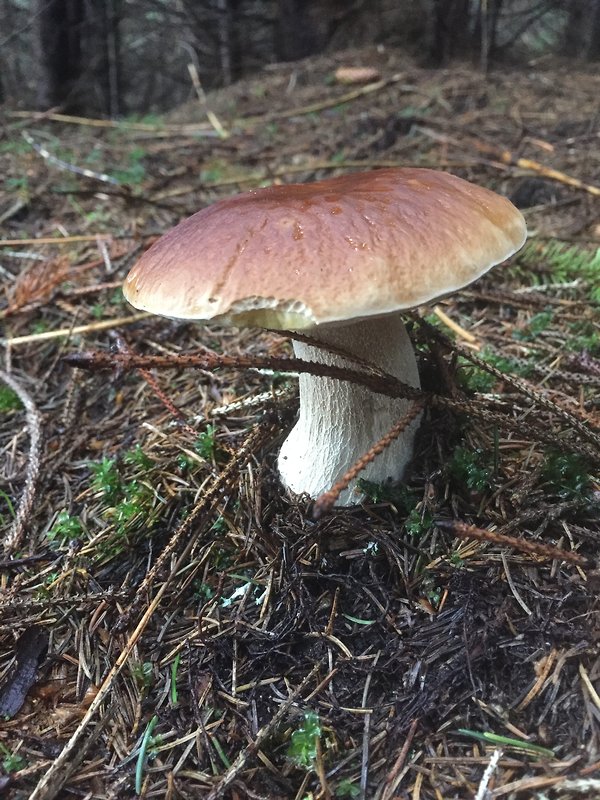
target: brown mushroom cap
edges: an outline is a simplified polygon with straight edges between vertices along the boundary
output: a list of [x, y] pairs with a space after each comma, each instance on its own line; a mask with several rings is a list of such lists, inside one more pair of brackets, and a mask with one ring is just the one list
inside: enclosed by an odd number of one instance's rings
[[317, 325], [360, 319], [418, 306], [462, 288], [517, 251], [525, 241], [526, 229], [522, 215], [507, 199], [450, 174], [426, 169], [391, 168], [345, 175], [314, 183], [273, 186], [221, 200], [186, 219], [152, 245], [130, 272], [124, 286], [125, 296], [135, 307], [173, 318], [212, 320], [234, 324], [301, 330]]

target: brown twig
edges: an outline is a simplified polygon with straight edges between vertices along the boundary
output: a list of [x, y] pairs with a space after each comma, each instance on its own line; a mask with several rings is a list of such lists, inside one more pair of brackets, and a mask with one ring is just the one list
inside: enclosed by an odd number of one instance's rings
[[41, 443], [41, 416], [33, 400], [27, 391], [19, 384], [15, 378], [4, 371], [0, 369], [0, 379], [17, 394], [26, 411], [28, 430], [29, 428], [30, 445], [26, 479], [20, 503], [14, 520], [4, 544], [4, 550], [8, 553], [14, 552], [21, 545], [27, 521], [35, 500], [36, 491], [40, 467]]
[[[424, 399], [436, 407], [469, 414], [489, 423], [522, 431], [525, 425], [522, 421], [511, 419], [508, 415], [490, 411], [475, 402], [424, 393], [403, 383], [393, 376], [372, 374], [366, 372], [293, 358], [280, 358], [260, 356], [228, 356], [209, 353], [162, 356], [150, 356], [114, 354], [97, 351], [85, 351], [67, 355], [63, 361], [74, 367], [92, 370], [120, 369], [124, 371], [143, 368], [165, 369], [170, 368], [191, 368], [209, 370], [221, 368], [242, 369], [267, 369], [284, 372], [306, 373], [321, 377], [328, 377], [352, 382], [365, 387], [375, 393], [395, 398]], [[600, 459], [600, 448], [591, 449], [576, 441], [565, 441], [563, 445], [594, 460]], [[527, 427], [540, 442], [556, 443], [556, 437], [551, 431], [543, 429], [540, 425], [530, 423]], [[562, 415], [571, 424], [579, 425], [595, 442], [596, 435], [566, 411]], [[433, 327], [433, 332], [452, 350], [463, 351]], [[519, 384], [519, 388], [535, 403], [540, 394]], [[496, 369], [482, 360], [482, 368]], [[508, 377], [503, 373], [499, 373], [504, 378]]]
[[[186, 432], [194, 437], [197, 435], [197, 430], [190, 425], [184, 414], [167, 395], [159, 385], [156, 379], [149, 370], [141, 368], [138, 371], [159, 400], [165, 407], [173, 417], [179, 421]], [[116, 343], [119, 352], [126, 355], [130, 355], [131, 351], [126, 343], [121, 337], [117, 337]]]
[[[245, 127], [278, 119], [283, 119], [315, 113], [350, 102], [372, 93], [377, 92], [394, 84], [398, 84], [404, 78], [404, 74], [395, 74], [389, 77], [360, 87], [338, 96], [299, 107], [271, 113], [237, 119], [234, 124]], [[401, 84], [399, 88], [405, 92], [414, 92], [421, 91], [413, 84]]]
[[441, 133], [425, 126], [418, 126], [419, 132], [436, 141], [454, 145], [463, 149], [468, 146], [479, 152], [491, 157], [505, 165], [518, 167], [579, 190], [585, 191], [593, 196], [600, 197], [600, 187], [586, 183], [563, 172], [546, 166], [534, 160], [518, 157], [508, 149], [497, 146], [473, 137], [463, 136], [459, 139], [453, 136]]
[[426, 403], [425, 398], [415, 400], [411, 407], [397, 423], [359, 459], [355, 463], [331, 489], [323, 494], [315, 501], [313, 509], [313, 517], [317, 519], [332, 509], [339, 496], [349, 485], [366, 467], [370, 463], [393, 442], [422, 411]]
[[[132, 315], [94, 322], [78, 326], [73, 326], [66, 328], [10, 338], [3, 340], [5, 344], [13, 346], [34, 342], [47, 340], [103, 330], [107, 330], [135, 323], [150, 316], [149, 312], [141, 312]], [[81, 368], [86, 368], [84, 364]]]
[[442, 520], [435, 521], [437, 527], [450, 532], [461, 539], [474, 539], [489, 542], [501, 546], [505, 546], [517, 551], [550, 559], [564, 560], [582, 567], [590, 565], [590, 560], [580, 554], [540, 542], [519, 539], [458, 521]]
[[59, 245], [83, 242], [93, 242], [101, 239], [109, 241], [117, 237], [111, 234], [95, 234], [93, 235], [77, 235], [61, 237], [44, 237], [24, 239], [0, 239], [0, 247], [4, 247], [8, 246], [15, 247], [19, 247], [27, 245], [33, 245], [46, 244]]
[[390, 800], [396, 791], [397, 787], [397, 778], [401, 771], [405, 763], [414, 737], [419, 723], [419, 718], [414, 718], [411, 724], [404, 743], [396, 760], [386, 778], [384, 788], [381, 796], [381, 800]]
[[187, 354], [163, 356], [143, 356], [136, 354], [106, 353], [98, 351], [87, 351], [70, 354], [63, 359], [70, 366], [92, 370], [120, 369], [125, 371], [135, 369], [181, 369], [190, 368], [212, 370], [221, 368], [240, 369], [268, 369], [276, 371], [305, 373], [348, 381], [367, 387], [374, 392], [393, 397], [405, 397], [413, 399], [423, 395], [420, 391], [391, 376], [383, 377], [352, 369], [319, 363], [305, 361], [301, 359], [260, 356], [229, 356], [210, 353]]

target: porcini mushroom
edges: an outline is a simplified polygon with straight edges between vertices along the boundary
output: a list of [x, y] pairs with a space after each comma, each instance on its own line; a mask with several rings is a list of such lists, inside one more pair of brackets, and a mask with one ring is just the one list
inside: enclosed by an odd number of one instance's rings
[[[133, 306], [169, 317], [306, 332], [311, 338], [367, 361], [414, 387], [420, 386], [416, 361], [400, 312], [447, 295], [467, 285], [521, 248], [527, 233], [522, 215], [506, 198], [447, 173], [424, 169], [391, 168], [346, 175], [308, 184], [272, 186], [221, 200], [183, 221], [153, 245], [128, 274], [123, 293]], [[410, 401], [391, 399], [350, 382], [303, 374], [300, 378], [300, 417], [281, 450], [277, 464], [284, 484], [295, 493], [316, 497], [331, 487], [405, 412]], [[417, 420], [364, 471], [370, 481], [400, 480], [412, 454], [414, 437], [418, 424]], [[299, 358], [344, 366], [357, 366], [340, 355], [296, 341], [293, 350]], [[352, 485], [339, 499], [340, 505], [356, 502]]]

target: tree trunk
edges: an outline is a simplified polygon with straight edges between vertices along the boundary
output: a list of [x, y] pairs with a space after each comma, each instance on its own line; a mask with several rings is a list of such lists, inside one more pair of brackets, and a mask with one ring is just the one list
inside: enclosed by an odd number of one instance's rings
[[447, 62], [452, 57], [461, 57], [471, 53], [471, 46], [469, 0], [434, 0], [433, 9], [434, 25], [431, 52], [431, 58], [436, 65], [441, 65]]
[[587, 58], [591, 61], [600, 61], [600, 0], [594, 0], [591, 12], [591, 19], [589, 23], [590, 33], [590, 37], [587, 50]]
[[585, 30], [588, 23], [589, 9], [589, 0], [570, 0], [568, 7], [568, 17], [564, 33], [563, 50], [564, 55], [571, 57], [581, 57], [583, 54], [584, 43], [586, 38]]
[[332, 26], [339, 13], [340, 3], [335, 0], [279, 0], [279, 14], [278, 27], [277, 54], [280, 59], [286, 61], [297, 60], [323, 51], [329, 40], [332, 30]]
[[120, 113], [120, 100], [119, 35], [119, 17], [118, 0], [86, 0], [85, 46], [86, 54], [86, 69], [85, 82], [87, 86], [87, 101], [86, 105], [88, 112], [115, 117]]
[[78, 82], [82, 68], [81, 36], [83, 17], [83, 0], [37, 0], [36, 9], [39, 43], [39, 57], [41, 77], [38, 89], [38, 106], [43, 109], [59, 106], [66, 112], [76, 112], [81, 109]]

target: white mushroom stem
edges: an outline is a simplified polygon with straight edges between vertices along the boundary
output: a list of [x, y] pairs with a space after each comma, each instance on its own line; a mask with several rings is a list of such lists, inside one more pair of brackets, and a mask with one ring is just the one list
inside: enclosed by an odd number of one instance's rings
[[[283, 445], [278, 460], [278, 466], [284, 485], [296, 494], [308, 493], [314, 499], [326, 491], [402, 417], [410, 406], [410, 400], [392, 398], [372, 392], [351, 382], [302, 374], [300, 378], [300, 409], [298, 421]], [[414, 387], [420, 386], [415, 356], [400, 313], [340, 326], [318, 328], [310, 332], [311, 338], [341, 349], [371, 363]], [[406, 430], [363, 471], [360, 477], [377, 483], [400, 480], [412, 456], [414, 439], [420, 421], [417, 417]], [[338, 366], [360, 369], [356, 364], [340, 356], [300, 342], [293, 342], [296, 356], [305, 360]], [[361, 495], [354, 492], [352, 484], [339, 498], [337, 505], [351, 505], [361, 501]]]

